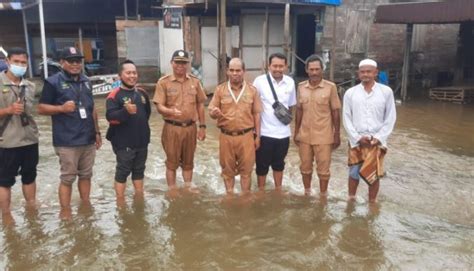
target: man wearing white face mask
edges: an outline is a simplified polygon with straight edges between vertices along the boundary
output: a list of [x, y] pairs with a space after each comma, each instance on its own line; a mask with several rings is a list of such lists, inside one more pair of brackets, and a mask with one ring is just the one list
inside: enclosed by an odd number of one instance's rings
[[35, 91], [34, 84], [22, 78], [27, 70], [28, 60], [28, 56], [26, 51], [21, 48], [12, 48], [9, 52], [7, 59], [8, 71], [0, 73], [0, 207], [2, 211], [3, 223], [14, 222], [10, 212], [11, 187], [15, 184], [16, 175], [21, 175], [22, 189], [27, 205], [34, 206], [36, 190], [36, 181], [38, 158], [38, 131], [37, 126], [32, 116]]

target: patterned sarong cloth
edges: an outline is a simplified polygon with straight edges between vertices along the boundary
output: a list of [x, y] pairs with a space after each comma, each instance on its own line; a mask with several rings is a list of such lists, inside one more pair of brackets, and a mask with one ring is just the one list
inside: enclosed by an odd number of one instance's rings
[[360, 177], [369, 185], [371, 185], [378, 180], [384, 175], [383, 162], [387, 149], [379, 145], [376, 146], [364, 147], [359, 146], [352, 148], [349, 147], [349, 154], [348, 165], [350, 166], [362, 164], [359, 173]]

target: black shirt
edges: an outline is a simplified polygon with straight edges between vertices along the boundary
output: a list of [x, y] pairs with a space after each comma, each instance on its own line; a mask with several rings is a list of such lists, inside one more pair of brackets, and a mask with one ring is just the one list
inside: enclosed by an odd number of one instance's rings
[[[144, 90], [131, 90], [120, 88], [116, 88], [108, 96], [106, 102], [106, 117], [110, 125], [107, 134], [107, 139], [111, 141], [114, 148], [118, 149], [131, 148], [146, 148], [150, 141], [150, 130], [148, 122], [151, 112], [150, 99]], [[127, 101], [134, 103], [137, 107], [137, 113], [133, 115], [129, 114], [124, 106]]]

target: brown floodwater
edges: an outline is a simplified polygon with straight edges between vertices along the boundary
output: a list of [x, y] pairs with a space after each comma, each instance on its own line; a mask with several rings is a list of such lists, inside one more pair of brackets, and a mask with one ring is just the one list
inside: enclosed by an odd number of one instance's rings
[[[449, 104], [427, 101], [415, 101], [397, 106], [398, 122], [389, 143], [390, 148], [386, 160], [387, 175], [382, 181], [378, 205], [369, 207], [367, 200], [367, 187], [363, 182], [360, 186], [357, 201], [352, 204], [346, 202], [347, 188], [346, 143], [333, 154], [332, 175], [328, 200], [324, 202], [317, 195], [305, 198], [298, 167], [299, 161], [295, 145], [290, 146], [284, 178], [284, 187], [288, 195], [272, 194], [272, 182], [268, 180], [267, 193], [250, 200], [237, 199], [221, 202], [225, 189], [221, 179], [218, 158], [218, 134], [213, 121], [209, 121], [207, 141], [198, 143], [195, 161], [194, 182], [201, 191], [199, 195], [183, 194], [171, 201], [166, 195], [164, 156], [160, 141], [162, 121], [155, 111], [151, 119], [152, 135], [146, 173], [146, 191], [144, 199], [133, 199], [133, 191], [129, 184], [126, 207], [120, 208], [116, 206], [113, 182], [115, 159], [109, 142], [97, 154], [91, 196], [91, 206], [81, 206], [76, 189], [73, 198], [73, 221], [60, 221], [57, 194], [59, 163], [51, 145], [51, 130], [49, 117], [37, 117], [41, 133], [40, 144], [40, 161], [37, 184], [40, 207], [35, 211], [25, 211], [20, 184], [13, 187], [12, 207], [16, 225], [2, 228], [0, 232], [0, 270], [272, 270], [473, 270], [474, 238], [474, 106]], [[96, 99], [101, 118], [100, 123], [104, 135], [107, 125], [104, 115], [104, 98]], [[253, 175], [253, 190], [257, 180]]]

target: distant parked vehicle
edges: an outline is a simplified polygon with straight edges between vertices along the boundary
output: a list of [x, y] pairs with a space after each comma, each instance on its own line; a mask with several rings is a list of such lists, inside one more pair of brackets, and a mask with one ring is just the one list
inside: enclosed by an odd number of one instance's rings
[[115, 88], [120, 87], [121, 82], [119, 78], [118, 74], [110, 74], [106, 75], [101, 75], [89, 76], [89, 78], [92, 84], [92, 93], [94, 96], [105, 95], [112, 91]]
[[[49, 58], [47, 60], [48, 73], [48, 77], [49, 77], [63, 70], [59, 62], [53, 60]], [[43, 70], [44, 68], [43, 63], [44, 63], [43, 61], [39, 63], [39, 69], [40, 75], [44, 80], [44, 74]]]
[[[60, 63], [50, 58], [47, 59], [48, 73], [48, 77], [49, 77], [63, 70]], [[100, 64], [91, 63], [87, 63], [84, 65], [85, 73], [87, 76], [96, 75], [100, 69]], [[41, 77], [44, 79], [43, 64], [43, 62], [40, 62], [38, 68]]]
[[4, 59], [0, 59], [0, 72], [2, 72], [8, 69], [8, 65], [7, 65], [5, 60]]

